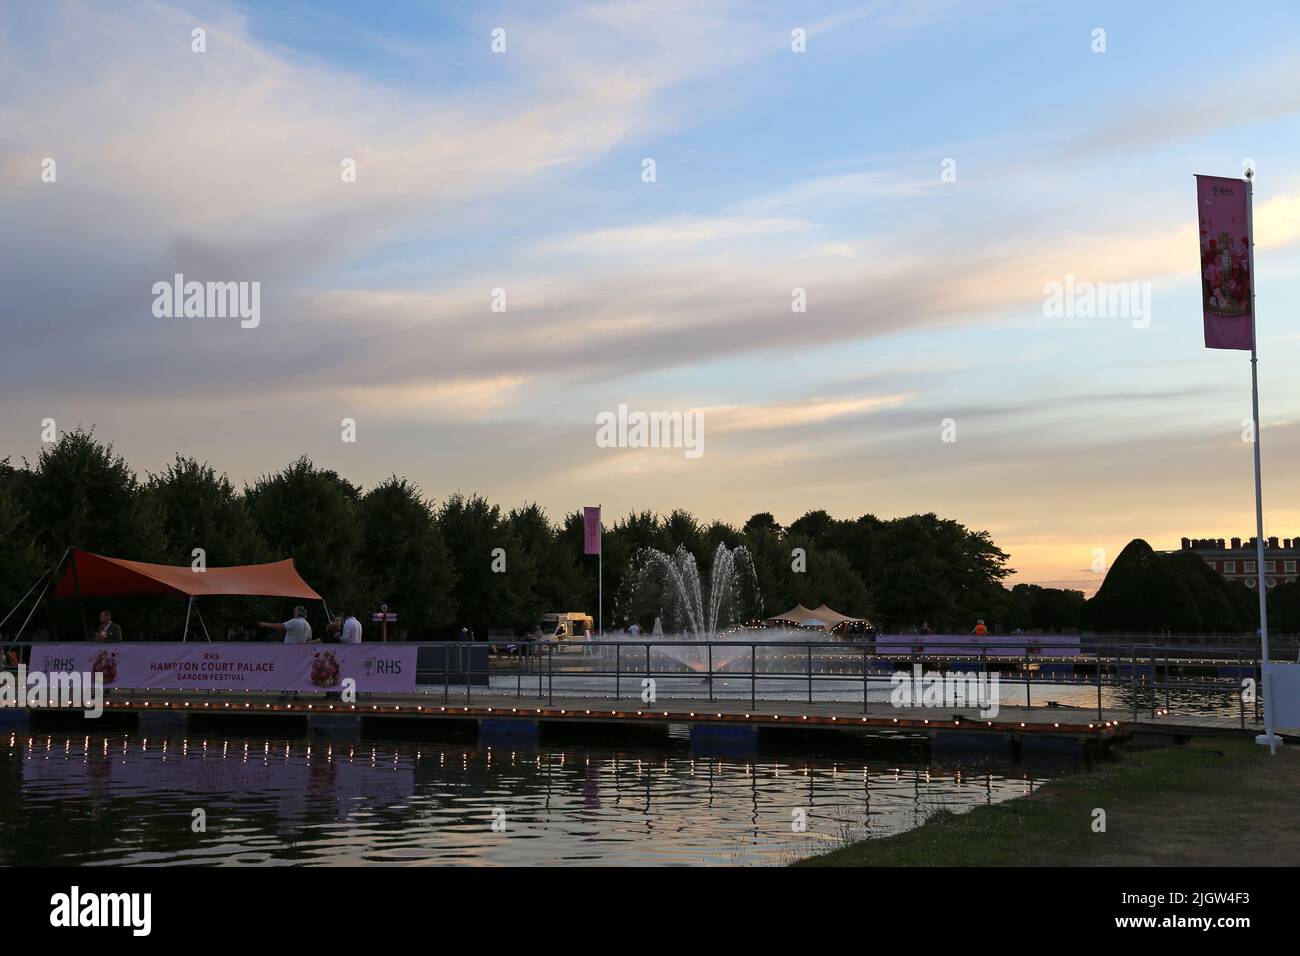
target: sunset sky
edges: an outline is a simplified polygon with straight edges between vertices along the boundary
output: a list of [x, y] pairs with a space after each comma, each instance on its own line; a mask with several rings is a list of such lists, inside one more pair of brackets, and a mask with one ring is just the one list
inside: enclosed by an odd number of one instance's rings
[[[1268, 534], [1300, 536], [1300, 374], [1300, 6], [1290, 2], [1180, 4], [995, 2], [655, 3], [3, 4], [0, 17], [0, 457], [35, 459], [44, 419], [91, 427], [141, 471], [159, 470], [177, 451], [206, 459], [240, 484], [304, 454], [365, 486], [397, 472], [434, 497], [474, 490], [507, 507], [536, 500], [553, 516], [600, 502], [609, 521], [635, 507], [735, 521], [767, 509], [785, 524], [816, 507], [841, 517], [935, 512], [992, 533], [1023, 581], [1095, 590], [1094, 549], [1110, 561], [1133, 536], [1170, 549], [1180, 536], [1249, 536], [1253, 531], [1249, 354], [1202, 348], [1194, 172], [1237, 177], [1254, 160], [1264, 500]], [[705, 453], [596, 446], [596, 416], [623, 403], [635, 410], [704, 412]], [[179, 273], [188, 279], [261, 282], [261, 320], [154, 317], [152, 286]], [[1149, 282], [1150, 322], [1045, 315], [1045, 283]], [[345, 417], [357, 420], [357, 442], [340, 440]], [[807, 312], [791, 312], [794, 288], [806, 290]], [[793, 29], [806, 30], [806, 52], [791, 51]], [[192, 51], [193, 29], [206, 30], [206, 53]], [[507, 311], [492, 312], [493, 289], [505, 289]], [[944, 419], [955, 421], [956, 442], [941, 441]], [[56, 160], [56, 181], [42, 181], [44, 159]]]

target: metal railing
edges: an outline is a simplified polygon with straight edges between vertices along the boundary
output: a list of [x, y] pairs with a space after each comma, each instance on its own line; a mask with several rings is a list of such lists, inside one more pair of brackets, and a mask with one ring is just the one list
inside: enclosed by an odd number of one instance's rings
[[[1181, 706], [1222, 718], [1232, 714], [1242, 729], [1259, 718], [1259, 702], [1249, 691], [1259, 683], [1259, 655], [1244, 647], [1199, 648], [1190, 656], [1185, 645], [1079, 640], [1077, 652], [1056, 654], [1023, 638], [990, 640], [934, 651], [917, 635], [917, 644], [882, 646], [879, 642], [726, 640], [595, 640], [402, 643], [419, 648], [416, 693], [469, 702], [477, 695], [554, 701], [555, 696], [636, 698], [649, 686], [665, 685], [675, 696], [685, 683], [697, 684], [691, 698], [747, 700], [752, 708], [777, 694], [797, 693], [810, 704], [818, 699], [861, 701], [863, 715], [871, 714], [872, 691], [897, 685], [897, 674], [995, 673], [1000, 684], [1024, 688], [1024, 705], [1002, 697], [1001, 706], [1059, 707], [1062, 691], [1088, 690], [1100, 721], [1107, 710], [1156, 715]], [[2, 666], [12, 668], [14, 655], [25, 661], [39, 641], [6, 643]]]

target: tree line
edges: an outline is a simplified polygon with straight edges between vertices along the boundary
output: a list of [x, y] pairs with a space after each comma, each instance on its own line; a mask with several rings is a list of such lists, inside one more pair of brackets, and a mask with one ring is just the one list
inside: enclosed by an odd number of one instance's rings
[[[481, 638], [493, 630], [524, 631], [548, 611], [597, 611], [597, 560], [584, 554], [581, 507], [554, 521], [535, 503], [506, 510], [477, 494], [456, 492], [435, 503], [410, 480], [394, 475], [367, 490], [303, 457], [240, 488], [205, 462], [178, 454], [160, 473], [140, 475], [92, 430], [76, 429], [44, 447], [34, 462], [0, 461], [0, 610], [3, 615], [70, 544], [104, 555], [164, 564], [189, 565], [194, 547], [203, 548], [210, 567], [293, 558], [301, 575], [337, 610], [346, 606], [365, 619], [384, 602], [399, 613], [399, 626], [412, 639], [439, 639], [469, 627]], [[1008, 557], [987, 534], [930, 513], [883, 520], [869, 514], [846, 520], [813, 510], [784, 527], [769, 513], [755, 514], [739, 528], [718, 520], [705, 524], [683, 509], [664, 515], [637, 511], [607, 523], [603, 533], [604, 629], [618, 631], [635, 621], [648, 631], [653, 610], [632, 602], [635, 557], [645, 546], [671, 553], [680, 545], [695, 555], [705, 576], [719, 544], [750, 549], [761, 602], [750, 610], [756, 617], [824, 603], [846, 614], [865, 617], [882, 630], [969, 630], [978, 617], [996, 628], [1063, 629], [1078, 626], [1072, 607], [1083, 595], [1023, 585], [1005, 589]], [[213, 638], [248, 636], [250, 622], [289, 613], [279, 598], [211, 598], [199, 603]], [[170, 638], [184, 625], [184, 602], [153, 599], [115, 600], [115, 616], [133, 638]], [[51, 620], [43, 609], [30, 626], [72, 635], [83, 628], [74, 601], [56, 601]]]
[[[91, 430], [76, 429], [43, 448], [35, 462], [0, 460], [0, 615], [8, 611], [71, 544], [108, 556], [188, 566], [194, 547], [203, 548], [210, 567], [293, 558], [302, 576], [337, 610], [348, 608], [364, 619], [383, 602], [399, 613], [399, 627], [411, 639], [442, 639], [469, 627], [479, 636], [528, 629], [547, 611], [597, 611], [597, 560], [583, 554], [583, 520], [579, 506], [555, 522], [535, 503], [505, 510], [476, 493], [453, 493], [436, 503], [410, 480], [394, 475], [367, 490], [303, 457], [240, 488], [208, 464], [179, 454], [160, 472], [141, 476]], [[604, 629], [621, 630], [635, 621], [648, 632], [658, 608], [636, 592], [637, 556], [649, 546], [671, 554], [680, 545], [695, 555], [705, 577], [719, 545], [746, 547], [752, 555], [758, 594], [744, 614], [769, 617], [800, 603], [866, 618], [882, 631], [966, 632], [980, 618], [995, 632], [1251, 633], [1259, 625], [1255, 592], [1216, 573], [1192, 552], [1159, 553], [1137, 538], [1121, 552], [1092, 600], [1075, 590], [1001, 583], [1013, 570], [989, 535], [931, 513], [882, 520], [870, 514], [844, 520], [814, 509], [784, 527], [769, 512], [754, 514], [740, 527], [675, 510], [665, 516], [642, 510], [614, 520], [603, 529]], [[215, 639], [252, 636], [252, 621], [288, 616], [287, 602], [262, 598], [212, 598], [201, 601], [205, 624]], [[113, 610], [132, 638], [169, 639], [183, 627], [185, 602], [121, 598]], [[1270, 627], [1286, 633], [1300, 632], [1300, 583], [1276, 587], [1268, 596]], [[85, 628], [75, 601], [56, 601], [29, 626], [73, 636]], [[25, 610], [3, 627], [11, 635]]]

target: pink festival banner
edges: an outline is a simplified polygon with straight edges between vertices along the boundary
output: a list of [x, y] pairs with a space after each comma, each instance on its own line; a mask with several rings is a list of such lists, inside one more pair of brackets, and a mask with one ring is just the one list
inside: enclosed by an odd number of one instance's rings
[[1253, 277], [1250, 272], [1250, 252], [1248, 184], [1240, 179], [1197, 175], [1196, 179], [1199, 216], [1201, 270], [1205, 344], [1206, 348], [1250, 350], [1254, 346], [1252, 304]]
[[60, 672], [102, 672], [105, 688], [258, 691], [340, 691], [346, 678], [354, 679], [357, 692], [409, 693], [415, 690], [417, 647], [390, 643], [334, 644], [222, 643], [88, 643], [33, 645], [29, 671]]
[[599, 555], [601, 551], [601, 530], [600, 507], [584, 507], [584, 555]]

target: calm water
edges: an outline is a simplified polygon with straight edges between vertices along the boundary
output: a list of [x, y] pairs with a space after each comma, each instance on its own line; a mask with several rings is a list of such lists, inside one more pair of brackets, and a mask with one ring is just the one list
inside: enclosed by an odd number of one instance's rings
[[[703, 756], [680, 735], [629, 751], [573, 744], [488, 747], [473, 741], [440, 743], [289, 738], [178, 730], [168, 734], [6, 732], [0, 739], [0, 864], [466, 864], [485, 865], [570, 864], [778, 864], [838, 846], [847, 838], [885, 835], [916, 826], [941, 806], [959, 811], [1024, 795], [1046, 778], [1006, 759], [974, 756], [940, 766], [905, 748], [880, 754]], [[206, 813], [206, 832], [193, 832], [194, 810]], [[797, 810], [806, 814], [806, 831], [796, 833]]]

